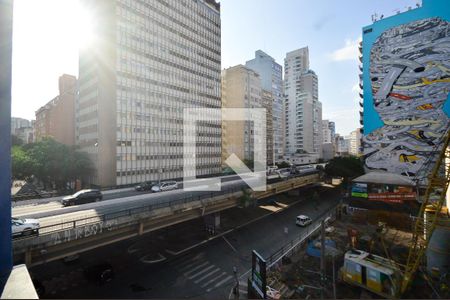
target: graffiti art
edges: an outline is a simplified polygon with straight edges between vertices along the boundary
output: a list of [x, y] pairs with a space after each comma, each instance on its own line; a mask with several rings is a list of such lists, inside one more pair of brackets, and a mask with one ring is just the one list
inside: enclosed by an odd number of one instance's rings
[[383, 170], [412, 177], [422, 183], [433, 166], [433, 159], [436, 160], [440, 144], [449, 126], [449, 116], [443, 111], [450, 89], [450, 27], [448, 22], [440, 18], [428, 18], [391, 28], [382, 33], [374, 43], [370, 53], [370, 75], [373, 98], [373, 104], [384, 125], [380, 128], [363, 137], [363, 142], [365, 161], [365, 167], [370, 170], [376, 169]]

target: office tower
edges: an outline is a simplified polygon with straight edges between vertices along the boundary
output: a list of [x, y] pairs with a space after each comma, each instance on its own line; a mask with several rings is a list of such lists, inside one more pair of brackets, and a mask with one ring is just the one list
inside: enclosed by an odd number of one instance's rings
[[45, 137], [50, 137], [61, 143], [68, 145], [75, 145], [75, 105], [77, 94], [77, 81], [76, 76], [65, 74], [59, 77], [59, 95], [54, 98], [35, 112], [36, 119], [35, 126], [35, 139], [38, 141]]
[[[91, 42], [80, 50], [79, 71], [79, 100], [77, 104], [77, 143], [91, 156], [97, 171], [92, 182], [102, 186], [130, 184], [147, 180], [174, 179], [183, 177], [183, 109], [188, 108], [220, 108], [221, 37], [220, 4], [212, 0], [188, 1], [184, 0], [149, 1], [129, 0], [82, 0], [94, 23]], [[197, 163], [197, 176], [221, 173], [221, 125], [202, 122], [197, 127], [199, 138], [196, 157]]]
[[285, 127], [283, 90], [282, 71], [282, 66], [276, 62], [273, 58], [261, 50], [257, 50], [255, 53], [255, 58], [246, 62], [246, 67], [250, 68], [260, 75], [262, 89], [271, 92], [273, 96], [272, 112], [273, 138], [273, 160], [276, 162], [283, 160], [285, 140], [285, 132], [284, 127]]
[[[260, 77], [256, 72], [242, 65], [237, 65], [223, 70], [222, 75], [222, 108], [262, 108], [262, 93]], [[233, 152], [239, 159], [248, 161], [254, 159], [254, 129], [251, 121], [222, 121], [222, 128], [223, 132], [222, 143], [222, 159], [223, 163]], [[269, 97], [265, 94], [265, 98]]]
[[309, 49], [306, 47], [287, 53], [285, 60], [285, 75], [284, 84], [285, 98], [286, 138], [286, 153], [291, 155], [297, 153], [315, 153], [321, 156], [322, 138], [322, 105], [318, 98], [318, 79], [316, 74], [310, 69], [309, 56]]

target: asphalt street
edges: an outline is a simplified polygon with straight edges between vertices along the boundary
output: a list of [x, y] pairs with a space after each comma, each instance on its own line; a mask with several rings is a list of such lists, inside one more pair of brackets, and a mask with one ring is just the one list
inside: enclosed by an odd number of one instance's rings
[[[45, 284], [47, 291], [45, 298], [194, 298], [207, 299], [228, 298], [230, 290], [234, 283], [233, 265], [241, 276], [251, 268], [251, 252], [254, 248], [266, 258], [291, 240], [299, 236], [307, 229], [295, 226], [295, 217], [300, 214], [306, 214], [314, 220], [339, 202], [339, 194], [332, 189], [322, 193], [319, 201], [315, 204], [310, 200], [304, 200], [280, 212], [269, 215], [259, 220], [179, 255], [175, 255], [170, 249], [183, 236], [204, 230], [198, 220], [154, 233], [147, 234], [136, 239], [121, 242], [81, 254], [80, 259], [70, 264], [64, 264], [61, 260], [31, 268], [32, 276]], [[108, 262], [113, 266], [115, 273], [114, 280], [102, 286], [87, 281], [83, 275], [82, 269], [101, 262]]]

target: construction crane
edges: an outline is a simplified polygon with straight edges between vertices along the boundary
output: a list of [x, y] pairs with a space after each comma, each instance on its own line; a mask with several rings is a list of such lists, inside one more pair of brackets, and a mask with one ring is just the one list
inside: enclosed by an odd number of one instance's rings
[[[409, 288], [419, 267], [429, 243], [431, 237], [436, 226], [437, 221], [446, 199], [446, 194], [450, 181], [450, 153], [449, 149], [450, 135], [450, 131], [448, 131], [442, 143], [442, 149], [430, 175], [428, 179], [428, 184], [423, 201], [420, 208], [415, 224], [407, 261], [404, 272], [398, 296], [403, 295]], [[434, 211], [430, 219], [425, 221], [424, 216], [427, 210]]]
[[[356, 285], [369, 290], [383, 297], [392, 298], [400, 298], [410, 287], [416, 273], [420, 266], [432, 235], [437, 224], [446, 198], [446, 194], [450, 181], [450, 152], [449, 148], [450, 138], [450, 130], [448, 128], [440, 140], [442, 141], [432, 150], [439, 151], [439, 155], [436, 161], [434, 154], [429, 156], [429, 160], [425, 163], [424, 170], [434, 163], [432, 171], [428, 177], [427, 188], [417, 217], [414, 225], [413, 234], [409, 247], [409, 251], [407, 261], [405, 265], [399, 263], [392, 260], [383, 241], [382, 237], [378, 235], [387, 258], [382, 257], [358, 250], [354, 249], [345, 253], [344, 265], [341, 269], [340, 274], [341, 279], [349, 284]], [[370, 279], [364, 277], [365, 269], [372, 275]], [[431, 217], [424, 218], [426, 214]]]

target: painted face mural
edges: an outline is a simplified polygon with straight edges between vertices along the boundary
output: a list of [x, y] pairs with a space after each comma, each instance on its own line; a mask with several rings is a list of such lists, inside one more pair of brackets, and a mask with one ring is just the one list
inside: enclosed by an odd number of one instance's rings
[[370, 55], [370, 75], [374, 106], [384, 124], [384, 126], [364, 136], [363, 141], [366, 169], [379, 169], [416, 178], [422, 180], [433, 166], [432, 160], [437, 158], [440, 143], [449, 125], [449, 118], [443, 110], [444, 105], [447, 100], [450, 88], [450, 27], [448, 22], [438, 18], [431, 18], [405, 24], [385, 31], [374, 43]]

